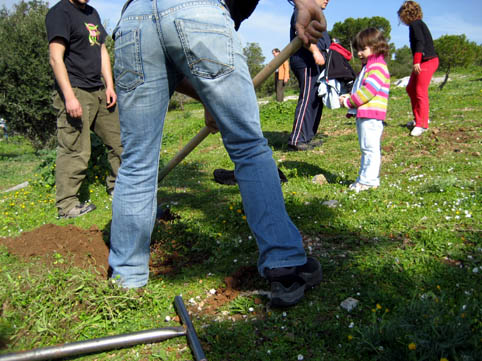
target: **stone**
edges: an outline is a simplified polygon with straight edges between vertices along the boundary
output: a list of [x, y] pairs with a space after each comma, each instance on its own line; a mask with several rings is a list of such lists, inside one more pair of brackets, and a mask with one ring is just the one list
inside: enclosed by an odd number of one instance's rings
[[359, 301], [357, 299], [350, 297], [349, 297], [343, 301], [340, 305], [341, 307], [349, 312], [354, 309], [358, 305]]
[[339, 202], [336, 200], [327, 200], [329, 201], [325, 201], [321, 204], [325, 206], [326, 206], [330, 208], [335, 208], [339, 206]]
[[323, 174], [318, 174], [313, 177], [312, 182], [319, 185], [323, 185], [328, 183], [328, 182], [326, 178]]

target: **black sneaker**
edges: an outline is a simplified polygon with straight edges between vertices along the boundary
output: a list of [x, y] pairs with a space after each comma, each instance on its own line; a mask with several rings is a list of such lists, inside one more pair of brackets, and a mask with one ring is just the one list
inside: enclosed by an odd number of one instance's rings
[[[217, 183], [227, 185], [236, 185], [237, 181], [234, 174], [234, 170], [219, 169], [215, 169], [213, 173], [214, 179]], [[278, 174], [280, 179], [280, 183], [286, 183], [288, 180], [285, 174], [278, 168]]]
[[321, 264], [314, 258], [308, 257], [307, 262], [305, 265], [294, 267], [287, 267], [268, 269], [265, 271], [267, 279], [271, 282], [271, 305], [275, 307], [287, 307], [295, 305], [304, 297], [305, 290], [314, 286], [320, 283], [322, 278]]
[[236, 178], [235, 180], [234, 170], [219, 169], [215, 169], [213, 173], [214, 179], [217, 183], [227, 185], [236, 185], [237, 183]]
[[321, 266], [319, 262], [316, 258], [311, 257], [307, 257], [307, 264], [297, 267], [297, 272], [298, 276], [304, 280], [306, 284], [306, 288], [310, 288], [315, 286], [322, 282], [322, 270]]
[[66, 219], [79, 217], [92, 211], [96, 209], [95, 205], [91, 203], [82, 203], [78, 205], [77, 205], [67, 212], [59, 211], [58, 217]]
[[289, 151], [290, 150], [295, 151], [307, 151], [312, 150], [317, 146], [310, 143], [297, 143], [296, 145], [290, 144], [288, 144]]

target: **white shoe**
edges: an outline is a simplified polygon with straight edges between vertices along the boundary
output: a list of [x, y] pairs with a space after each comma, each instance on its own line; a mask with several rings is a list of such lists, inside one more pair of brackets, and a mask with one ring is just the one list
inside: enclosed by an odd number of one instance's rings
[[354, 192], [358, 193], [361, 191], [369, 190], [370, 189], [374, 189], [378, 188], [378, 186], [372, 185], [368, 185], [357, 182], [356, 182], [349, 185], [349, 190], [356, 191]]
[[414, 127], [411, 132], [410, 135], [413, 136], [419, 136], [423, 134], [423, 133], [427, 131], [427, 129], [420, 127]]

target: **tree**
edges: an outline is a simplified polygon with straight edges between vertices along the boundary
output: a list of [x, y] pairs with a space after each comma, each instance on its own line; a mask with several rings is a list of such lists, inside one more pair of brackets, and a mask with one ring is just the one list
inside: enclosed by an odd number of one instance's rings
[[263, 65], [265, 58], [262, 53], [262, 49], [258, 43], [249, 43], [249, 41], [244, 49], [243, 47], [243, 53], [247, 59], [247, 63], [251, 77], [253, 78], [263, 67]]
[[[262, 49], [258, 43], [249, 43], [249, 41], [243, 49], [243, 54], [245, 55], [251, 78], [253, 78], [263, 69], [264, 65], [265, 58], [262, 53]], [[270, 77], [261, 85], [256, 89], [256, 93], [260, 96], [264, 96], [274, 91], [274, 77]]]
[[412, 56], [411, 49], [407, 46], [403, 47], [395, 50], [394, 55], [394, 59], [389, 62], [389, 67], [391, 75], [399, 78], [410, 75], [412, 71]]
[[50, 140], [56, 129], [55, 115], [51, 105], [51, 98], [53, 86], [53, 78], [48, 59], [48, 46], [44, 22], [48, 7], [47, 3], [37, 0], [26, 2], [22, 1], [14, 6], [13, 12], [9, 13], [4, 6], [0, 11], [0, 73], [0, 114], [6, 118], [12, 131], [26, 136], [38, 148]]
[[480, 51], [479, 46], [475, 43], [468, 40], [464, 34], [460, 35], [444, 35], [434, 41], [435, 49], [439, 57], [441, 69], [445, 70], [445, 77], [439, 88], [442, 90], [448, 80], [450, 72], [454, 67], [466, 67], [474, 63]]
[[353, 54], [352, 41], [358, 32], [369, 27], [373, 27], [378, 29], [383, 32], [385, 38], [389, 43], [391, 29], [390, 22], [384, 17], [375, 16], [368, 18], [369, 17], [355, 19], [350, 17], [341, 22], [335, 23], [332, 29], [329, 33], [332, 39], [336, 39], [343, 46], [348, 49], [350, 49]]

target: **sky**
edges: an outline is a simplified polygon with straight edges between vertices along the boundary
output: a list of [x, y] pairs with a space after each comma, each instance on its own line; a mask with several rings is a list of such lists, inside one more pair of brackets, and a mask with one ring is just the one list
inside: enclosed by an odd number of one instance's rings
[[[446, 34], [453, 35], [465, 34], [470, 40], [482, 45], [482, 0], [418, 0], [424, 14], [424, 20], [427, 24], [434, 39]], [[251, 42], [259, 43], [267, 62], [272, 59], [271, 50], [276, 47], [281, 49], [289, 43], [289, 27], [292, 7], [287, 0], [260, 0], [259, 4], [252, 16], [242, 23], [239, 33], [244, 44]], [[391, 25], [391, 41], [398, 48], [409, 44], [408, 35], [408, 27], [399, 23], [396, 12], [404, 0], [331, 0], [325, 11], [329, 31], [336, 22], [342, 22], [348, 17], [357, 18], [379, 16], [387, 18]], [[103, 22], [107, 24], [107, 30], [111, 32], [119, 19], [121, 10], [125, 0], [92, 0], [88, 3], [97, 9]], [[9, 9], [20, 0], [0, 0], [0, 7], [5, 6]], [[50, 0], [48, 5], [53, 6], [58, 0]]]

